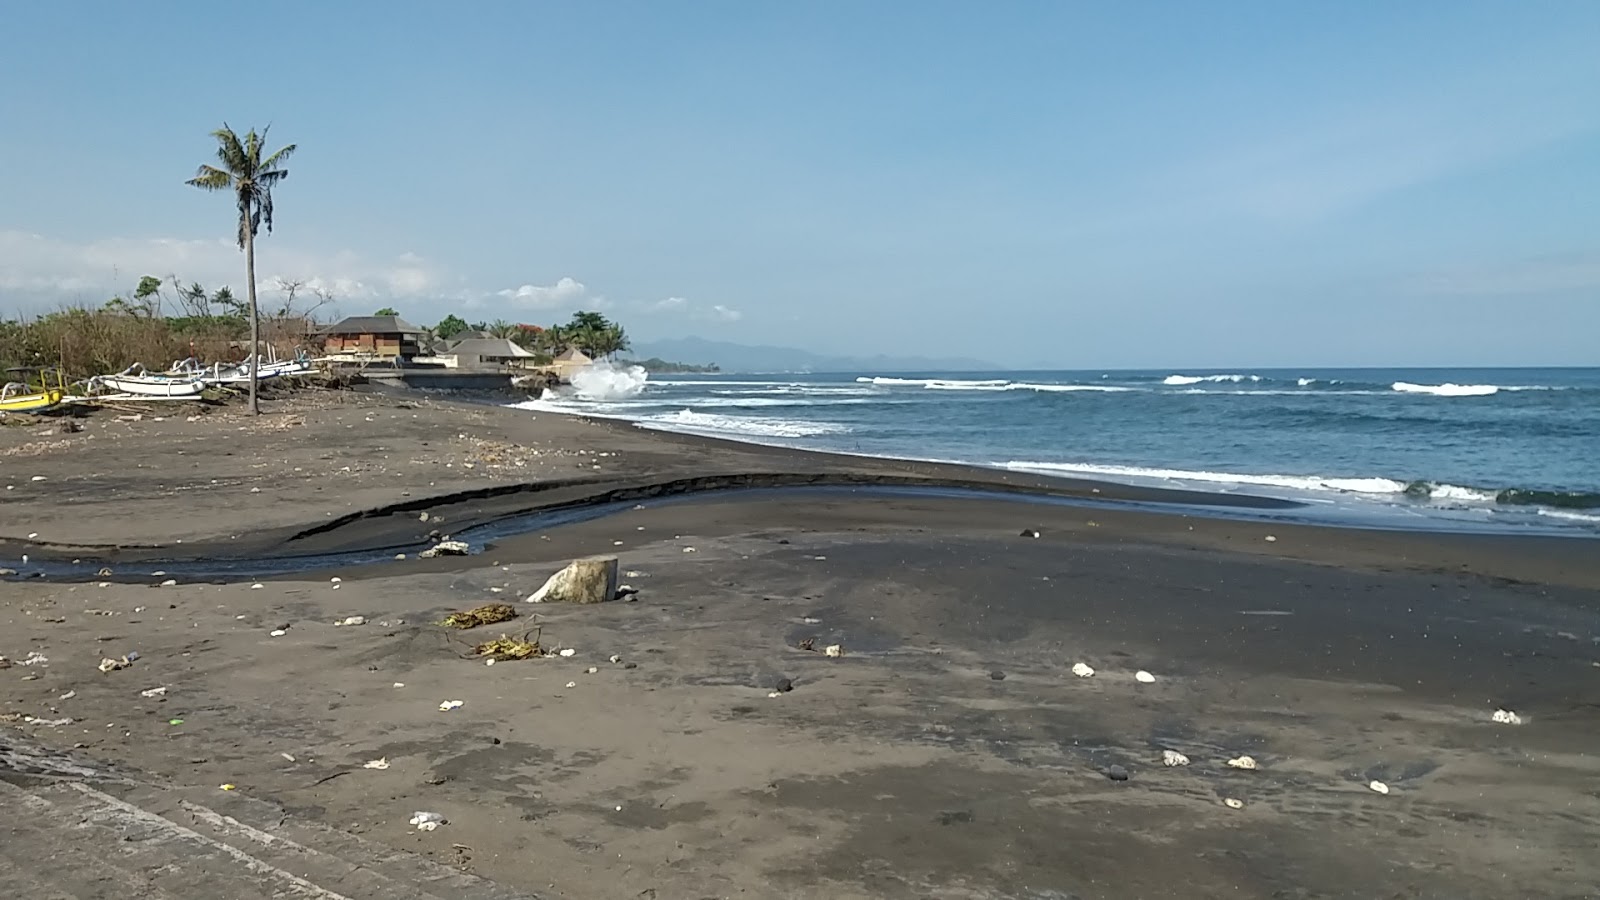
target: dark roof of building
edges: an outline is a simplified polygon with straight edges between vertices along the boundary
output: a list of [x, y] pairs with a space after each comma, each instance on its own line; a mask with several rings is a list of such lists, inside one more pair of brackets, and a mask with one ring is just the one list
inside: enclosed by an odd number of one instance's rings
[[351, 316], [323, 329], [320, 333], [330, 335], [359, 334], [406, 334], [419, 335], [423, 333], [422, 329], [407, 322], [398, 316]]

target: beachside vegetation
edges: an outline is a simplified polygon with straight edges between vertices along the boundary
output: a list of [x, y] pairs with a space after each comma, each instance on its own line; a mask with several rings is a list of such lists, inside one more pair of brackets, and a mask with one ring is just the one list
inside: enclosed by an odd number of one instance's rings
[[[211, 135], [217, 142], [218, 166], [203, 164], [186, 184], [208, 191], [227, 191], [233, 194], [239, 214], [237, 238], [239, 247], [246, 255], [246, 279], [251, 348], [261, 347], [260, 323], [255, 272], [254, 241], [263, 223], [268, 233], [272, 232], [274, 208], [272, 189], [289, 175], [282, 166], [296, 150], [296, 144], [287, 145], [269, 154], [264, 153], [269, 127], [257, 133], [253, 128], [241, 137], [225, 123]], [[256, 366], [251, 366], [249, 389], [249, 408], [252, 414], [260, 414]]]
[[[159, 368], [190, 357], [206, 362], [238, 360], [247, 354], [250, 329], [247, 304], [224, 285], [211, 291], [195, 281], [186, 283], [173, 275], [164, 280], [147, 275], [129, 293], [116, 295], [99, 307], [82, 304], [64, 307], [42, 315], [0, 320], [0, 367], [60, 367], [69, 378], [78, 379], [121, 371], [136, 362]], [[312, 293], [313, 303], [295, 295], [296, 283], [279, 283], [284, 298], [260, 318], [261, 344], [273, 346], [285, 356], [306, 345], [319, 324], [315, 312], [333, 298], [325, 290]]]

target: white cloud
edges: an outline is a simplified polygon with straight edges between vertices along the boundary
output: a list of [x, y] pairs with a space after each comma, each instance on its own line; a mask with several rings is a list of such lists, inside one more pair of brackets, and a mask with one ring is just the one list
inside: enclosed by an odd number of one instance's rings
[[694, 319], [724, 322], [733, 322], [742, 318], [742, 311], [720, 304], [708, 306], [696, 303], [680, 296], [671, 296], [653, 303], [643, 304], [640, 308], [647, 313], [687, 316]]
[[497, 296], [511, 301], [519, 307], [531, 309], [548, 309], [572, 303], [587, 296], [588, 292], [584, 284], [570, 277], [562, 277], [555, 284], [547, 286], [524, 284], [516, 288], [502, 290], [497, 292]]
[[[244, 279], [244, 258], [233, 241], [160, 238], [113, 238], [76, 242], [18, 231], [0, 231], [0, 288], [10, 299], [44, 306], [73, 301], [99, 302], [131, 289], [142, 275], [176, 276], [185, 283], [198, 282], [209, 288], [240, 285]], [[443, 284], [443, 273], [435, 266], [412, 252], [389, 258], [370, 258], [348, 251], [326, 253], [310, 251], [272, 239], [257, 246], [257, 290], [273, 296], [282, 280], [303, 282], [306, 287], [331, 291], [338, 300], [385, 300], [432, 296]]]

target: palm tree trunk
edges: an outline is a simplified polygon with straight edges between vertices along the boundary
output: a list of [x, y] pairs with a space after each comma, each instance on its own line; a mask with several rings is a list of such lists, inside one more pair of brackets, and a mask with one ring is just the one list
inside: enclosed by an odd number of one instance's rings
[[249, 384], [249, 410], [251, 415], [260, 415], [258, 396], [258, 385], [260, 340], [253, 242], [253, 233], [246, 222], [245, 232], [245, 247], [247, 266], [247, 282], [251, 340]]

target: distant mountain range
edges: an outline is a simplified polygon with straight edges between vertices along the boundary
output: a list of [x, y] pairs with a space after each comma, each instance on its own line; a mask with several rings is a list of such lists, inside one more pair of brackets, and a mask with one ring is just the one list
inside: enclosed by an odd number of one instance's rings
[[788, 372], [856, 372], [860, 373], [970, 371], [998, 370], [1002, 367], [992, 362], [968, 358], [875, 355], [866, 357], [826, 355], [793, 348], [742, 344], [690, 337], [686, 338], [639, 342], [634, 345], [630, 355], [640, 359], [654, 357], [674, 362], [698, 364], [716, 364], [724, 372], [759, 373]]

